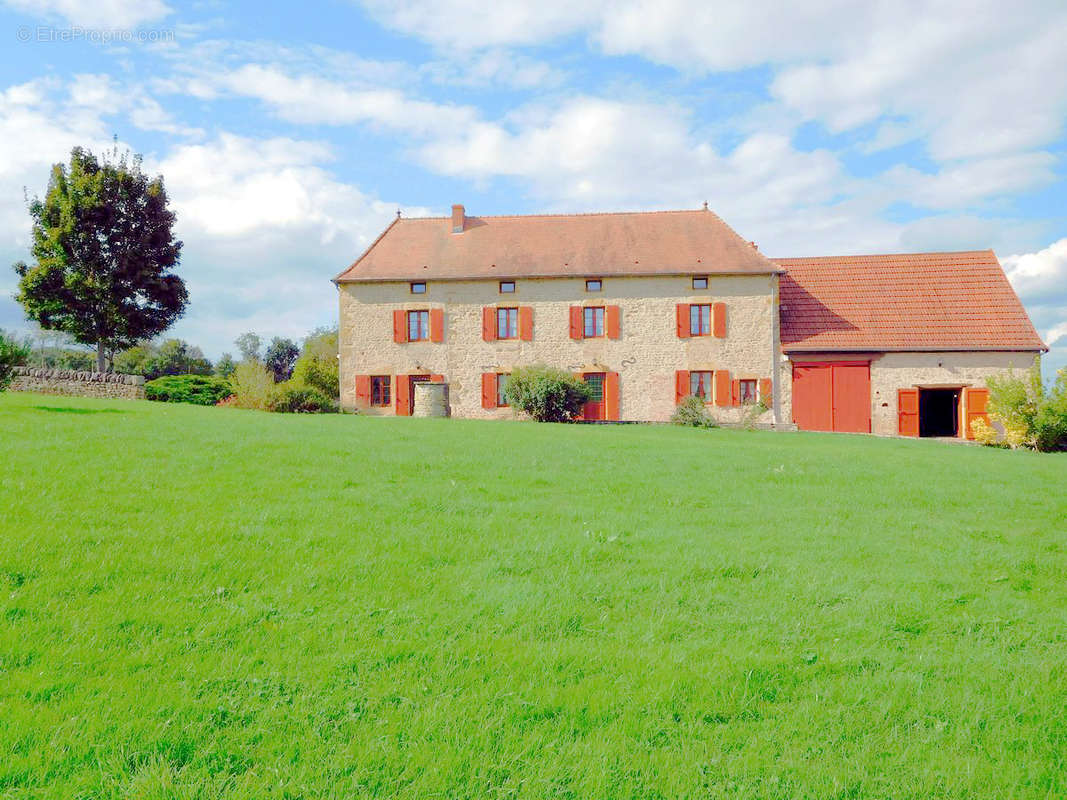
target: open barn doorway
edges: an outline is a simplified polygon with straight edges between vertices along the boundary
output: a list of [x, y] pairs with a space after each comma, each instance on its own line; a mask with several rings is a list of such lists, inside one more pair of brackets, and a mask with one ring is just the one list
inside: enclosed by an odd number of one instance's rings
[[959, 408], [961, 389], [957, 388], [919, 389], [919, 437], [959, 437]]

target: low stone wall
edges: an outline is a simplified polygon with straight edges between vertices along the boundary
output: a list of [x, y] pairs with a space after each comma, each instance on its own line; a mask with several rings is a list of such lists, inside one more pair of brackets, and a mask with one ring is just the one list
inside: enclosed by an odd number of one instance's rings
[[16, 366], [10, 390], [50, 394], [106, 398], [137, 399], [145, 399], [144, 380], [142, 376], [113, 373], [102, 373], [55, 369], [35, 369]]

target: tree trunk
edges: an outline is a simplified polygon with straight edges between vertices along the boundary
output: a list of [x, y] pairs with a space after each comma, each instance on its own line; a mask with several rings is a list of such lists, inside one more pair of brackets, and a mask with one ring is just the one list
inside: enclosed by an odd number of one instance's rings
[[105, 371], [105, 345], [101, 340], [97, 345], [96, 371], [101, 373]]

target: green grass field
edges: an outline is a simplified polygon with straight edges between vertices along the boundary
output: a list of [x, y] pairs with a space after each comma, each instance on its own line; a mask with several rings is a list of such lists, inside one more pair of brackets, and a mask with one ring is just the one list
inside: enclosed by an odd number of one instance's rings
[[542, 426], [526, 423], [272, 415], [234, 410], [9, 394], [0, 395], [0, 798], [74, 798], [1061, 798], [1067, 795], [1067, 458], [930, 442], [641, 426]]

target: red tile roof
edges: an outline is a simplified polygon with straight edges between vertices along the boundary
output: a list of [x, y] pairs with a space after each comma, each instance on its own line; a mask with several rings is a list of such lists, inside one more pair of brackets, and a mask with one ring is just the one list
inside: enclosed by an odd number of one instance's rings
[[787, 271], [780, 278], [781, 347], [787, 352], [813, 351], [972, 350], [1006, 350], [1035, 351], [1046, 349], [991, 249], [971, 252], [846, 256], [773, 260]]
[[548, 277], [724, 273], [767, 274], [780, 269], [709, 210], [587, 214], [466, 217], [463, 233], [452, 233], [452, 218], [396, 219], [355, 263], [335, 278], [337, 282]]

